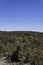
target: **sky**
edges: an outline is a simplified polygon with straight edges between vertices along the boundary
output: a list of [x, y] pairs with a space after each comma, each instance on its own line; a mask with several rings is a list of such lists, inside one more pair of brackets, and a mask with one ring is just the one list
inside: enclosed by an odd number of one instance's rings
[[43, 32], [43, 0], [0, 0], [0, 31], [36, 31]]

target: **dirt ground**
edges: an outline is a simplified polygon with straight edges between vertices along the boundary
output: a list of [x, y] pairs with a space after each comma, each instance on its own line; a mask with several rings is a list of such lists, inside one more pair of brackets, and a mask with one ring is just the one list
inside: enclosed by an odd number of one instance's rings
[[0, 65], [30, 65], [30, 64], [18, 63], [7, 63], [5, 59], [5, 57], [1, 58], [0, 59]]

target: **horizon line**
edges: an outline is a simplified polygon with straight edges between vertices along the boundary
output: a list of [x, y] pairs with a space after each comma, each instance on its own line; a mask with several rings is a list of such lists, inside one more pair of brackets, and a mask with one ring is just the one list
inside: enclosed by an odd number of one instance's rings
[[34, 32], [43, 33], [43, 31], [37, 31], [31, 30], [33, 31], [27, 30], [0, 30], [0, 32]]

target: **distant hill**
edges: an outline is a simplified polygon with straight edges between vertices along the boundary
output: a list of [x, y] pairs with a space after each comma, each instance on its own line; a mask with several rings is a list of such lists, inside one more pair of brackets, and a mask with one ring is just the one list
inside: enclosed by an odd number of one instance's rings
[[9, 52], [8, 53], [12, 52], [16, 52], [15, 51], [18, 45], [19, 47], [20, 45], [21, 52], [20, 50], [19, 56], [20, 58], [24, 56], [28, 53], [30, 55], [31, 59], [36, 60], [40, 60], [40, 62], [43, 61], [43, 33], [39, 32], [27, 31], [11, 31], [13, 32], [0, 31], [0, 57], [2, 52], [4, 55], [5, 53]]

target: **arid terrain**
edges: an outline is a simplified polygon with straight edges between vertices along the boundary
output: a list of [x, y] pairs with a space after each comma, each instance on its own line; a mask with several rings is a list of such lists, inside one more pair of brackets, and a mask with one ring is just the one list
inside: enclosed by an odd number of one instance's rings
[[18, 31], [13, 32], [15, 31], [10, 32], [2, 31], [4, 32], [0, 31], [0, 65], [43, 65], [43, 33], [39, 32], [25, 31], [19, 31], [17, 32]]
[[20, 62], [16, 63], [16, 62], [11, 63], [7, 63], [5, 59], [5, 57], [1, 58], [0, 59], [0, 65], [31, 65], [29, 63], [23, 64], [25, 63], [18, 63]]

